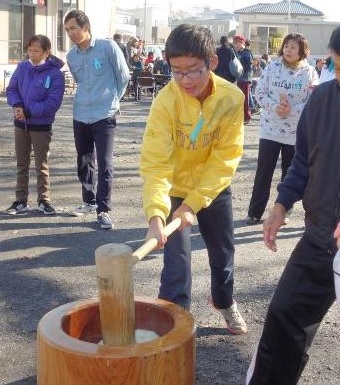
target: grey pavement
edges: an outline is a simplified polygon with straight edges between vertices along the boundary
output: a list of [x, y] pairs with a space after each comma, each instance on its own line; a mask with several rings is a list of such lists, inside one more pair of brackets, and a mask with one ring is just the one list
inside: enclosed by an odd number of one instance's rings
[[[0, 384], [13, 385], [36, 385], [36, 331], [39, 320], [49, 311], [60, 305], [79, 299], [91, 298], [97, 296], [94, 255], [96, 248], [107, 243], [127, 243], [133, 250], [141, 244], [146, 232], [146, 221], [142, 213], [141, 192], [142, 181], [138, 174], [139, 153], [146, 118], [151, 103], [147, 102], [135, 103], [128, 101], [121, 104], [122, 113], [118, 120], [114, 157], [115, 171], [113, 187], [113, 207], [112, 216], [116, 225], [113, 230], [100, 230], [95, 221], [95, 216], [71, 217], [67, 214], [68, 210], [81, 202], [80, 187], [76, 176], [75, 157], [72, 128], [72, 95], [67, 95], [57, 116], [51, 148], [50, 167], [52, 190], [52, 202], [57, 210], [57, 216], [42, 215], [36, 209], [35, 174], [32, 169], [30, 188], [30, 205], [32, 210], [26, 215], [8, 216], [3, 211], [13, 202], [16, 175], [12, 119], [12, 113], [4, 98], [0, 98], [0, 305]], [[303, 231], [303, 211], [300, 204], [296, 205], [289, 224], [281, 230], [278, 241], [279, 250], [275, 255], [263, 246], [261, 226], [246, 226], [244, 222], [250, 197], [256, 164], [257, 146], [258, 116], [246, 128], [245, 152], [233, 184], [236, 253], [235, 258], [235, 296], [250, 331], [245, 336], [231, 336], [226, 330], [220, 315], [209, 304], [209, 291], [210, 277], [205, 248], [196, 226], [192, 233], [193, 302], [192, 310], [197, 326], [197, 337], [196, 384], [244, 385], [246, 371], [261, 330], [267, 306], [281, 272], [288, 257]], [[323, 322], [311, 350], [311, 357], [300, 383], [333, 385], [340, 384], [340, 371], [339, 308], [334, 305]], [[162, 263], [160, 253], [152, 253], [136, 265], [134, 272], [136, 294], [157, 298], [159, 280]], [[273, 185], [272, 204], [279, 175], [277, 171]]]

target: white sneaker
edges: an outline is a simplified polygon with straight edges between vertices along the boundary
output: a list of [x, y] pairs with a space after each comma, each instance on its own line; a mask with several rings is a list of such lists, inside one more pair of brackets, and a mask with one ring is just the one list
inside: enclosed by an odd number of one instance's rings
[[108, 213], [106, 212], [101, 212], [101, 213], [97, 215], [97, 220], [99, 224], [102, 229], [111, 229], [113, 228], [113, 224], [111, 219]]
[[231, 332], [232, 334], [236, 334], [238, 335], [247, 333], [247, 326], [244, 320], [238, 310], [236, 302], [234, 302], [232, 306], [226, 309], [217, 309], [223, 316], [227, 324], [227, 330]]
[[96, 211], [97, 205], [95, 204], [83, 203], [82, 205], [74, 209], [69, 211], [69, 215], [74, 216], [80, 216], [91, 213]]

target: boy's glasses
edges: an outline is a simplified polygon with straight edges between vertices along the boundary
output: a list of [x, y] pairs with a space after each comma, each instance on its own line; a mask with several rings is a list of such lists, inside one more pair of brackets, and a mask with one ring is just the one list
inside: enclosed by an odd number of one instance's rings
[[202, 69], [198, 70], [194, 70], [186, 72], [178, 72], [174, 71], [173, 70], [172, 75], [175, 80], [183, 80], [186, 75], [189, 79], [197, 79], [201, 77], [203, 72], [207, 69], [207, 66], [204, 66]]

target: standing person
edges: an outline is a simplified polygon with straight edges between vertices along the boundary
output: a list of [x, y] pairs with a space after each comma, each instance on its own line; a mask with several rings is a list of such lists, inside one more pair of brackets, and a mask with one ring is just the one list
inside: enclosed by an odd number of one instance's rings
[[129, 69], [133, 64], [133, 57], [136, 53], [137, 55], [137, 48], [138, 40], [137, 38], [132, 36], [127, 43], [126, 46], [127, 51], [128, 55], [128, 59], [129, 59], [128, 63]]
[[316, 71], [319, 77], [320, 77], [322, 69], [324, 65], [325, 61], [323, 58], [319, 58], [316, 60], [315, 67]]
[[324, 64], [321, 70], [320, 77], [320, 83], [327, 82], [325, 81], [333, 80], [335, 77], [335, 71], [334, 64], [333, 60], [331, 56], [328, 56], [326, 59]]
[[291, 33], [287, 35], [283, 40], [277, 60], [273, 61], [266, 67], [258, 81], [255, 92], [257, 103], [262, 107], [260, 118], [259, 148], [256, 173], [246, 223], [250, 225], [260, 223], [269, 199], [272, 179], [280, 152], [282, 160], [281, 167], [281, 182], [284, 178], [293, 158], [296, 135], [296, 126], [304, 106], [312, 91], [314, 86], [318, 84], [318, 78], [315, 68], [308, 64], [306, 58], [309, 51], [306, 39], [300, 34]]
[[245, 96], [244, 105], [244, 123], [246, 124], [250, 123], [251, 119], [251, 111], [249, 103], [250, 101], [250, 92], [252, 77], [252, 63], [253, 57], [250, 49], [246, 48], [246, 40], [242, 35], [237, 35], [233, 37], [233, 44], [236, 51], [239, 59], [243, 67], [243, 74], [241, 78], [237, 80], [237, 86], [241, 89]]
[[129, 67], [129, 54], [127, 48], [122, 42], [121, 40], [122, 38], [121, 34], [117, 33], [116, 32], [113, 36], [113, 40], [114, 40], [121, 50], [123, 54], [127, 64]]
[[[271, 214], [264, 224], [263, 231], [265, 245], [272, 251], [277, 251], [276, 235], [284, 220], [285, 214], [297, 201], [302, 200], [305, 211], [305, 231], [293, 252], [282, 274], [268, 310], [262, 335], [247, 376], [247, 385], [296, 385], [308, 360], [308, 351], [319, 326], [335, 299], [334, 276], [332, 266], [336, 251], [340, 244], [340, 217], [339, 182], [340, 178], [339, 159], [340, 134], [339, 129], [340, 112], [339, 108], [340, 100], [339, 86], [340, 78], [340, 26], [332, 32], [329, 44], [335, 64], [337, 79], [320, 85], [314, 90], [303, 111], [297, 129], [296, 152], [291, 166], [284, 181], [278, 186], [278, 195]], [[334, 238], [338, 239], [338, 246]]]
[[[116, 116], [119, 110], [119, 101], [124, 94], [129, 80], [129, 70], [122, 52], [113, 40], [92, 38], [89, 19], [83, 11], [77, 10], [71, 10], [65, 17], [64, 23], [66, 32], [74, 45], [67, 55], [67, 62], [70, 70], [77, 84], [73, 113], [73, 125], [75, 144], [77, 155], [77, 162], [78, 176], [82, 186], [82, 194], [83, 204], [69, 213], [76, 216], [97, 211], [97, 220], [101, 228], [110, 230], [113, 226], [109, 213], [111, 209], [111, 197], [113, 173], [113, 145], [116, 122]], [[98, 178], [96, 178], [96, 160], [98, 168]]]
[[251, 114], [257, 114], [261, 112], [261, 108], [258, 103], [255, 96], [255, 92], [257, 83], [261, 75], [263, 70], [261, 66], [260, 65], [260, 59], [258, 58], [254, 58], [253, 61], [252, 72], [253, 70], [253, 76], [251, 84], [250, 97]]
[[49, 215], [57, 213], [51, 204], [48, 158], [52, 133], [52, 127], [56, 113], [61, 105], [65, 88], [64, 76], [61, 70], [64, 64], [61, 60], [51, 54], [51, 43], [48, 37], [43, 35], [34, 35], [29, 39], [27, 51], [28, 59], [19, 63], [10, 80], [6, 92], [8, 104], [14, 108], [15, 146], [17, 161], [17, 178], [15, 195], [16, 199], [6, 212], [12, 215], [25, 212], [29, 209], [28, 204], [29, 186], [29, 171], [31, 159], [31, 152], [33, 148], [37, 180], [37, 195], [38, 209], [45, 214]]
[[[246, 333], [247, 327], [233, 298], [234, 274], [234, 250], [232, 202], [230, 185], [243, 151], [243, 94], [236, 86], [215, 75], [212, 71], [216, 68], [217, 58], [210, 29], [204, 27], [186, 24], [181, 24], [170, 33], [166, 43], [166, 57], [172, 69], [173, 79], [159, 93], [153, 103], [147, 123], [142, 145], [140, 172], [144, 180], [143, 195], [144, 210], [149, 223], [149, 227], [146, 238], [156, 237], [160, 248], [164, 246], [164, 262], [159, 293], [159, 298], [171, 301], [188, 309], [191, 304], [191, 256], [190, 235], [195, 215], [201, 233], [207, 247], [211, 273], [211, 293], [213, 306], [223, 315], [229, 332], [236, 334]], [[181, 228], [167, 239], [164, 234], [164, 224], [174, 218], [181, 218]]]
[[218, 58], [218, 64], [215, 70], [214, 69], [215, 74], [233, 83], [236, 81], [236, 78], [230, 73], [229, 64], [234, 58], [235, 56], [235, 52], [233, 48], [229, 45], [227, 36], [221, 36], [220, 41], [220, 47], [217, 47], [216, 52], [216, 54]]
[[143, 64], [141, 59], [139, 55], [138, 54], [134, 54], [133, 56], [132, 67], [132, 80], [134, 92], [134, 99], [135, 101], [139, 101], [140, 100], [140, 96], [138, 88], [138, 82], [137, 80], [141, 73], [143, 69]]

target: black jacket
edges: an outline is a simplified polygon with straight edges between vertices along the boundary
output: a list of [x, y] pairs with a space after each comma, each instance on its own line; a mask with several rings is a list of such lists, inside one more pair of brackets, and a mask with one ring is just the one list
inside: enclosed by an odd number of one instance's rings
[[216, 53], [218, 57], [218, 65], [214, 72], [215, 72], [215, 74], [229, 81], [234, 83], [237, 79], [231, 75], [229, 68], [229, 64], [231, 60], [235, 57], [235, 53], [233, 49], [230, 47], [225, 45], [217, 48]]
[[333, 234], [340, 217], [340, 92], [340, 85], [336, 79], [321, 84], [315, 88], [304, 109], [300, 118], [297, 129], [296, 151], [292, 163], [284, 180], [278, 187], [279, 194], [277, 200], [288, 209], [297, 201], [302, 200], [305, 211], [305, 233], [311, 242], [323, 248], [334, 250], [335, 244]]

